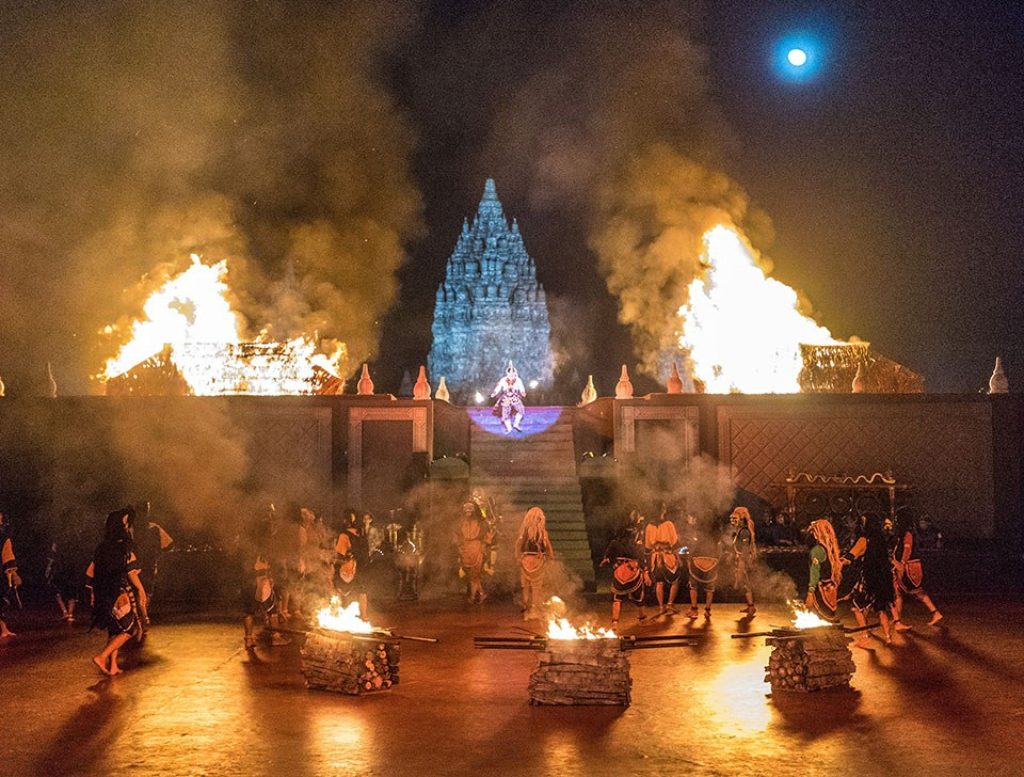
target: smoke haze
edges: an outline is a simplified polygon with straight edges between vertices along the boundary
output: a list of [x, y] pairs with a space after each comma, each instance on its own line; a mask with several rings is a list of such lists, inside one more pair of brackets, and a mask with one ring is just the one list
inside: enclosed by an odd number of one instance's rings
[[353, 363], [369, 357], [377, 347], [377, 320], [397, 297], [395, 270], [404, 258], [403, 244], [420, 230], [421, 198], [408, 169], [415, 134], [383, 85], [384, 62], [415, 22], [415, 14], [403, 3], [246, 3], [225, 1], [135, 5], [107, 2], [46, 8], [9, 3], [4, 12], [0, 69], [4, 75], [0, 210], [0, 369], [12, 394], [36, 393], [45, 360], [53, 361], [60, 391], [79, 393], [119, 343], [96, 336], [104, 324], [125, 324], [138, 313], [143, 298], [172, 272], [184, 269], [193, 250], [211, 261], [227, 257], [235, 304], [252, 328], [280, 337], [315, 331], [347, 342]]

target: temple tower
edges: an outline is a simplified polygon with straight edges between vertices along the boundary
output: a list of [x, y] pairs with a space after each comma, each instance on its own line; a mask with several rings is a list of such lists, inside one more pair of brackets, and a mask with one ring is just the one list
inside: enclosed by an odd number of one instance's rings
[[448, 260], [445, 281], [438, 287], [432, 331], [433, 343], [428, 359], [430, 377], [435, 382], [443, 375], [451, 393], [465, 402], [478, 391], [487, 396], [504, 372], [506, 363], [511, 358], [528, 389], [533, 380], [538, 389], [551, 387], [553, 372], [549, 323], [545, 291], [537, 280], [535, 262], [527, 254], [517, 221], [507, 222], [492, 179], [487, 179], [478, 209], [471, 226], [466, 220], [453, 252]]

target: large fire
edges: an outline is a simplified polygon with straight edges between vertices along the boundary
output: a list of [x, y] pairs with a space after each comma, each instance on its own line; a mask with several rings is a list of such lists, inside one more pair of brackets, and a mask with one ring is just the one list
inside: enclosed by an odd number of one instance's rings
[[693, 376], [701, 381], [708, 393], [795, 393], [801, 391], [798, 380], [803, 363], [801, 345], [821, 345], [840, 344], [828, 330], [800, 312], [797, 294], [792, 288], [767, 276], [756, 260], [753, 249], [736, 230], [719, 224], [704, 235], [701, 259], [705, 271], [688, 286], [688, 301], [679, 310], [681, 321], [679, 347], [688, 352]]
[[601, 627], [593, 627], [588, 623], [576, 628], [565, 618], [557, 618], [549, 621], [546, 635], [548, 639], [557, 640], [582, 640], [615, 639], [619, 636], [612, 630]]
[[[99, 377], [104, 382], [124, 375], [141, 364], [164, 354], [187, 385], [189, 394], [204, 396], [231, 394], [286, 395], [315, 393], [326, 377], [338, 379], [345, 354], [344, 344], [338, 344], [331, 353], [321, 353], [315, 340], [305, 335], [283, 342], [270, 341], [263, 332], [254, 341], [242, 342], [242, 320], [229, 303], [226, 259], [209, 266], [193, 253], [191, 267], [169, 279], [147, 299], [143, 307], [143, 316], [132, 323], [128, 338], [115, 357], [108, 361]], [[108, 335], [118, 334], [113, 326], [103, 330]]]
[[359, 602], [352, 602], [346, 607], [342, 606], [340, 600], [337, 596], [332, 596], [330, 604], [317, 611], [316, 617], [318, 626], [323, 629], [334, 631], [361, 634], [375, 633], [381, 630], [361, 618], [359, 614]]

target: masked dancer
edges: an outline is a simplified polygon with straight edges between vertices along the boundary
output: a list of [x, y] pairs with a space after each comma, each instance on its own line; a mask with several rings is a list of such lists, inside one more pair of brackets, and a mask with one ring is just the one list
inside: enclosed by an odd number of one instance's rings
[[[657, 517], [645, 526], [644, 543], [648, 556], [648, 565], [659, 609], [658, 616], [677, 612], [674, 605], [678, 592], [681, 575], [680, 561], [677, 552], [679, 546], [677, 529], [674, 520], [680, 517], [680, 511], [675, 509], [668, 511], [663, 504]], [[669, 589], [668, 600], [664, 599], [666, 585]]]
[[140, 577], [140, 565], [134, 550], [129, 527], [133, 518], [131, 508], [112, 511], [107, 517], [103, 539], [94, 552], [93, 560], [86, 571], [87, 587], [90, 591], [93, 608], [93, 626], [105, 626], [108, 631], [108, 640], [103, 650], [91, 660], [103, 674], [113, 676], [122, 672], [118, 664], [118, 651], [133, 637], [141, 641], [143, 637], [146, 607], [146, 592]]
[[647, 620], [644, 611], [644, 598], [649, 582], [646, 567], [646, 556], [644, 547], [639, 537], [631, 514], [624, 519], [612, 538], [605, 552], [601, 565], [612, 565], [612, 628], [618, 625], [623, 601], [632, 601], [638, 608], [638, 621], [641, 625]]
[[687, 566], [690, 607], [687, 617], [692, 620], [698, 618], [698, 603], [699, 589], [703, 589], [705, 596], [704, 618], [710, 620], [712, 613], [712, 606], [718, 574], [718, 567], [720, 559], [720, 544], [710, 520], [700, 525], [692, 514], [687, 514], [684, 534], [687, 544]]
[[456, 539], [459, 551], [460, 568], [468, 582], [468, 601], [472, 603], [483, 602], [487, 597], [482, 585], [482, 574], [489, 547], [493, 537], [488, 530], [478, 505], [473, 500], [463, 503], [463, 513]]
[[843, 572], [843, 565], [838, 542], [833, 526], [827, 519], [814, 520], [809, 526], [807, 534], [811, 548], [809, 556], [809, 581], [805, 605], [808, 609], [816, 611], [820, 617], [833, 623], [839, 622], [837, 610], [840, 584]]
[[[850, 598], [854, 614], [860, 626], [867, 626], [867, 619], [872, 612], [877, 613], [886, 645], [891, 642], [888, 613], [895, 601], [895, 587], [892, 568], [881, 518], [876, 515], [869, 515], [861, 517], [861, 535], [844, 557], [844, 563], [848, 564], [859, 561], [860, 567], [858, 578], [853, 588]], [[867, 632], [862, 632], [854, 643], [857, 647], [866, 648], [871, 644]]]
[[739, 590], [743, 590], [747, 606], [741, 611], [749, 618], [753, 617], [756, 613], [752, 588], [750, 582], [750, 571], [757, 552], [755, 527], [749, 511], [746, 507], [741, 506], [734, 509], [730, 516], [730, 522], [732, 529], [732, 538], [731, 542], [734, 565], [734, 585]]
[[546, 517], [541, 508], [535, 506], [526, 511], [515, 545], [515, 554], [520, 567], [524, 619], [529, 619], [534, 616], [542, 600], [542, 593], [544, 578], [544, 568], [547, 561], [553, 557], [553, 549], [546, 528]]
[[494, 416], [500, 417], [506, 434], [516, 431], [522, 431], [521, 425], [525, 415], [524, 400], [526, 396], [524, 385], [511, 361], [509, 361], [506, 370], [506, 374], [497, 384], [490, 396], [497, 399], [493, 409]]
[[912, 628], [901, 621], [904, 595], [911, 595], [924, 605], [932, 615], [928, 625], [936, 626], [944, 617], [923, 588], [923, 570], [916, 542], [916, 522], [911, 508], [902, 508], [896, 513], [895, 530], [897, 543], [893, 563], [897, 583], [895, 604], [893, 610], [894, 623], [896, 631], [906, 631]]
[[367, 588], [364, 580], [369, 562], [369, 552], [366, 540], [361, 533], [360, 523], [354, 511], [348, 510], [343, 519], [342, 528], [335, 545], [335, 565], [333, 579], [335, 589], [342, 600], [343, 606], [347, 606], [352, 600], [359, 600], [359, 614], [362, 619], [367, 619]]

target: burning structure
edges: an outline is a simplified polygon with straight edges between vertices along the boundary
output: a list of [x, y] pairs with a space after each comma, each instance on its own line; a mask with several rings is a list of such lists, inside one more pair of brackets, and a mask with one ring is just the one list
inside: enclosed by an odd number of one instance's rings
[[[336, 344], [330, 353], [324, 352], [315, 337], [301, 336], [281, 342], [268, 339], [264, 330], [252, 341], [242, 341], [243, 323], [230, 304], [226, 260], [207, 266], [194, 254], [190, 268], [171, 278], [148, 298], [143, 309], [144, 317], [132, 322], [129, 338], [99, 376], [109, 395], [280, 395], [341, 393], [344, 384], [340, 377], [345, 354], [344, 344]], [[108, 327], [105, 334], [116, 334], [114, 327]]]
[[550, 387], [553, 376], [550, 330], [545, 290], [538, 282], [534, 260], [527, 254], [517, 221], [507, 222], [492, 179], [487, 179], [483, 196], [471, 225], [465, 221], [455, 248], [448, 261], [445, 279], [437, 291], [433, 325], [433, 343], [428, 360], [431, 377], [436, 381], [443, 375], [452, 394], [463, 399], [483, 388], [489, 389], [504, 372], [506, 362], [511, 359], [524, 379], [540, 388]]
[[837, 341], [830, 331], [801, 311], [801, 301], [794, 289], [769, 276], [760, 265], [756, 252], [737, 230], [720, 224], [704, 234], [701, 261], [702, 273], [689, 284], [686, 303], [679, 309], [678, 347], [684, 352], [688, 375], [696, 389], [712, 393], [914, 393], [923, 391], [923, 379], [907, 368], [870, 350], [869, 343]]

